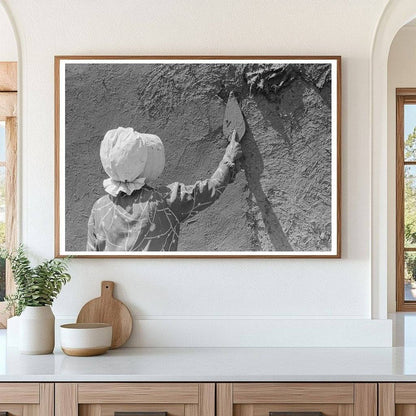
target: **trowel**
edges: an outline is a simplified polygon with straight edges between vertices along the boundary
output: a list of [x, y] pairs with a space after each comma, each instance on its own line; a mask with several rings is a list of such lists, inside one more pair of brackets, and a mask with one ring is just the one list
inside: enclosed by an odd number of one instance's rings
[[229, 95], [225, 110], [225, 113], [223, 123], [223, 133], [227, 138], [230, 142], [232, 135], [234, 129], [236, 133], [235, 141], [240, 142], [244, 135], [246, 130], [245, 127], [245, 121], [238, 102], [232, 90]]
[[[224, 120], [223, 121], [223, 133], [229, 143], [233, 138], [239, 143], [240, 143], [246, 132], [244, 116], [243, 115], [239, 104], [232, 90], [229, 95], [225, 110]], [[240, 161], [236, 161], [236, 171], [235, 173], [241, 170], [241, 165]], [[231, 178], [231, 182], [235, 179], [233, 178], [235, 177]]]

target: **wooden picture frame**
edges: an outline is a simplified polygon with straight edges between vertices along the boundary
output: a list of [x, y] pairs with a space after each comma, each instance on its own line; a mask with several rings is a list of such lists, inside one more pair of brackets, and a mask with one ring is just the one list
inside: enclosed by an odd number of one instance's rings
[[[78, 257], [151, 258], [339, 258], [341, 254], [341, 58], [337, 56], [55, 56], [55, 256], [73, 255]], [[192, 156], [185, 158], [187, 163], [211, 175], [216, 164], [204, 165], [214, 147], [218, 154], [227, 148], [226, 137], [219, 138], [220, 116], [226, 105], [226, 97], [231, 90], [236, 91], [248, 131], [242, 141], [244, 171], [237, 174], [236, 185], [242, 192], [225, 197], [228, 186], [219, 200], [228, 199], [200, 221], [198, 227], [189, 221], [182, 231], [177, 251], [160, 250], [146, 251], [137, 249], [88, 251], [82, 247], [86, 240], [88, 217], [100, 188], [97, 173], [101, 169], [101, 182], [106, 176], [98, 162], [99, 144], [108, 130], [122, 126], [146, 133], [158, 134], [168, 149], [165, 168], [172, 174], [172, 159], [178, 165], [177, 149]], [[274, 159], [274, 169], [287, 169], [286, 175], [274, 180], [271, 172], [268, 178], [268, 189], [263, 189], [262, 177], [268, 175], [269, 160], [264, 161], [265, 148], [256, 148], [266, 129], [271, 146], [286, 152], [286, 161]], [[193, 141], [202, 142], [201, 135], [213, 145], [207, 151], [188, 153]], [[182, 123], [184, 132], [177, 143], [169, 142], [169, 123], [175, 133], [180, 128], [172, 120]], [[258, 126], [250, 113], [250, 106], [260, 106], [263, 112]], [[295, 111], [308, 113], [305, 125], [296, 126]], [[285, 193], [285, 184], [297, 182], [287, 195], [281, 197], [283, 208], [278, 208], [279, 192]], [[249, 174], [256, 176], [262, 192], [251, 190]], [[180, 98], [189, 91], [195, 95], [187, 108]], [[211, 124], [202, 131], [197, 122], [203, 114]], [[212, 91], [212, 108], [207, 107], [207, 89], [197, 90], [202, 85]], [[293, 154], [292, 146], [307, 149], [302, 157]], [[247, 162], [252, 156], [252, 151], [261, 162], [250, 167]], [[256, 230], [250, 235], [244, 235], [244, 221]], [[90, 178], [91, 192], [97, 194], [93, 199], [82, 182]], [[146, 101], [148, 109], [139, 101], [147, 95], [156, 97], [154, 102]], [[305, 141], [309, 131], [312, 145], [296, 142], [295, 136]], [[291, 207], [290, 217], [282, 219], [287, 206]], [[279, 105], [282, 109], [275, 121], [273, 112]], [[297, 203], [306, 211], [296, 216]], [[223, 74], [223, 79], [212, 78], [212, 72]], [[282, 168], [293, 159], [295, 168]], [[129, 99], [115, 97], [124, 90]], [[137, 94], [137, 104], [131, 102], [133, 91]], [[130, 121], [133, 109], [138, 109], [134, 121]], [[78, 162], [88, 170], [85, 174], [77, 166]], [[189, 172], [189, 184], [194, 182], [193, 172]], [[290, 204], [289, 200], [301, 200], [304, 195], [306, 200]], [[209, 137], [207, 131], [217, 136], [216, 141]], [[88, 163], [85, 155], [90, 155], [94, 162]], [[192, 138], [184, 145], [185, 134]], [[309, 166], [309, 155], [316, 165]], [[282, 92], [286, 94], [284, 100], [277, 94]], [[71, 208], [72, 201], [76, 201], [77, 208]], [[241, 175], [248, 177], [245, 185]], [[199, 159], [191, 163], [196, 153]], [[88, 173], [93, 164], [94, 174]], [[199, 105], [201, 113], [194, 113]], [[250, 143], [244, 143], [248, 134]], [[275, 104], [281, 99], [285, 104]]]

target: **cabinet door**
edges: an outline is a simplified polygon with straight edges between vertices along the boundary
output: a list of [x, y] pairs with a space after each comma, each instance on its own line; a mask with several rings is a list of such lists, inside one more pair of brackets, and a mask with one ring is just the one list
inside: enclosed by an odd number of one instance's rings
[[217, 416], [377, 416], [377, 385], [373, 383], [219, 383], [217, 387]]
[[0, 415], [15, 416], [54, 416], [54, 385], [50, 383], [0, 383]]
[[416, 383], [379, 383], [379, 410], [380, 416], [416, 416]]
[[56, 416], [122, 416], [128, 412], [132, 416], [136, 413], [140, 416], [215, 416], [215, 384], [211, 383], [79, 383], [75, 384], [65, 383], [58, 383], [55, 387], [55, 402]]

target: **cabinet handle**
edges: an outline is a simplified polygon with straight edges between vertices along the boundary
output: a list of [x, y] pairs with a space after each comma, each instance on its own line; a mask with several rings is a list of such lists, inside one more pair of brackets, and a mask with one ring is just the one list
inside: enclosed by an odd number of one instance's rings
[[[116, 412], [115, 411], [114, 416], [167, 416], [167, 412], [142, 412], [138, 411], [140, 412]], [[1, 413], [0, 416], [2, 416]]]
[[269, 412], [269, 416], [324, 416], [322, 412], [317, 412], [313, 411], [307, 412], [302, 412], [292, 411], [294, 412], [288, 411], [290, 412]]

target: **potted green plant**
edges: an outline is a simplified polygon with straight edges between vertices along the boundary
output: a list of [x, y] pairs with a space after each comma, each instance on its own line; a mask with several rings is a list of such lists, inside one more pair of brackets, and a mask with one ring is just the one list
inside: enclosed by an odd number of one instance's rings
[[13, 311], [15, 315], [19, 316], [19, 352], [27, 354], [44, 354], [51, 353], [54, 348], [54, 336], [55, 318], [51, 309], [51, 305], [63, 287], [71, 279], [68, 270], [68, 258], [46, 260], [33, 268], [23, 246], [21, 244], [15, 251], [0, 250], [0, 256], [10, 261], [16, 288], [16, 293], [5, 297], [9, 309]]

